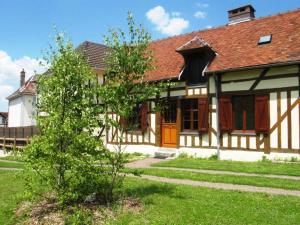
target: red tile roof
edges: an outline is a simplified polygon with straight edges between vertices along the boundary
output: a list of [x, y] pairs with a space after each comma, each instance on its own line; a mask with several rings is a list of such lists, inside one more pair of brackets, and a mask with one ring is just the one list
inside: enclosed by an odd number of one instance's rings
[[36, 75], [35, 75], [31, 77], [25, 82], [25, 84], [12, 94], [5, 99], [10, 100], [11, 100], [23, 95], [30, 95], [34, 96], [36, 93]]
[[[210, 72], [257, 66], [269, 64], [273, 64], [300, 61], [300, 9], [296, 10], [271, 16], [255, 19], [250, 21], [232, 25], [227, 25], [215, 28], [190, 33], [173, 37], [152, 42], [150, 46], [154, 53], [156, 69], [148, 73], [148, 80], [155, 80], [168, 79], [178, 77], [184, 65], [183, 57], [175, 50], [187, 43], [197, 36], [202, 39], [212, 47], [218, 54], [209, 66], [207, 71]], [[261, 36], [269, 35], [272, 34], [272, 42], [268, 44], [258, 45], [258, 42]]]

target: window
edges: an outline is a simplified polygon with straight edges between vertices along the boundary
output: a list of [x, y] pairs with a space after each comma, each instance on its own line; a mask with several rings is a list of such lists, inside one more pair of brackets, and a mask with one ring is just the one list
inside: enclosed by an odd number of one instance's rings
[[270, 43], [272, 40], [272, 34], [264, 36], [262, 36], [260, 38], [258, 44], [259, 45]]
[[143, 104], [137, 104], [137, 105], [134, 110], [132, 116], [128, 117], [127, 122], [128, 120], [127, 124], [128, 122], [128, 127], [132, 129], [132, 128], [135, 129], [141, 129], [141, 122], [140, 109], [142, 105]]
[[187, 81], [188, 85], [193, 85], [198, 84], [205, 83], [207, 82], [207, 78], [204, 76], [203, 75], [203, 71], [208, 62], [207, 57], [205, 54], [192, 54], [186, 57], [186, 73]]
[[198, 99], [187, 99], [182, 101], [182, 117], [183, 121], [182, 122], [183, 130], [198, 130]]
[[255, 111], [254, 107], [255, 103], [255, 99], [253, 95], [246, 95], [244, 96], [235, 96], [232, 98], [233, 114], [233, 129], [235, 130], [244, 131], [255, 130], [255, 122], [254, 117]]
[[176, 123], [177, 111], [177, 106], [176, 101], [171, 101], [167, 103], [165, 108], [163, 114], [164, 123]]
[[[140, 130], [145, 131], [147, 128], [147, 121], [148, 105], [146, 101], [145, 103], [143, 103], [137, 104], [137, 105], [134, 110], [132, 116], [129, 117], [125, 122], [126, 126], [131, 130]], [[123, 122], [124, 124], [124, 121]]]

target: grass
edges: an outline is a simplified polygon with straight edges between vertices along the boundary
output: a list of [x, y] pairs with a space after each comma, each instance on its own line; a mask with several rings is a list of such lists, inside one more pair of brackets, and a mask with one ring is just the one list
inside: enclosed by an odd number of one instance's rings
[[[221, 224], [225, 225], [248, 224], [299, 224], [300, 218], [300, 203], [299, 198], [288, 196], [273, 196], [265, 194], [218, 190], [205, 188], [182, 185], [165, 184], [156, 182], [152, 182], [135, 178], [125, 178], [124, 195], [140, 198], [142, 205], [141, 209], [137, 211], [133, 210], [116, 210], [114, 219], [108, 219], [105, 224], [151, 224], [155, 225], [162, 224], [171, 224], [175, 225], [190, 224]], [[0, 171], [0, 224], [12, 224], [15, 222], [14, 217], [14, 211], [21, 199], [22, 194], [24, 190], [24, 181], [16, 176], [18, 172]]]
[[175, 159], [157, 163], [152, 165], [156, 167], [166, 167], [187, 168], [198, 169], [217, 170], [228, 171], [249, 173], [266, 174], [286, 175], [295, 176], [300, 176], [300, 164], [296, 163], [283, 163], [261, 162], [246, 162], [226, 161], [222, 161], [205, 159], [183, 158], [177, 158]]
[[180, 185], [164, 184], [142, 180], [133, 179], [129, 179], [126, 183], [125, 191], [131, 195], [141, 198], [142, 204], [142, 210], [139, 212], [126, 212], [120, 213], [116, 219], [106, 223], [109, 224], [129, 224], [133, 225], [144, 224], [154, 224], [152, 225], [165, 224], [181, 225], [184, 224], [210, 224], [235, 225], [239, 224], [243, 225], [250, 224], [299, 224], [300, 218], [300, 203], [299, 198], [283, 196], [272, 196], [264, 194], [240, 192], [218, 190]]
[[124, 153], [124, 157], [126, 162], [132, 162], [134, 161], [143, 159], [147, 157], [147, 155], [141, 153], [135, 152], [131, 153]]
[[22, 199], [22, 193], [25, 191], [24, 182], [19, 176], [19, 172], [9, 171], [0, 171], [0, 224], [13, 224], [14, 214], [14, 210]]
[[23, 162], [24, 161], [22, 156], [20, 155], [8, 155], [10, 156], [0, 157], [0, 160], [4, 160], [15, 161]]
[[237, 176], [229, 175], [223, 175], [209, 174], [190, 172], [184, 171], [180, 171], [161, 169], [154, 169], [148, 168], [150, 169], [126, 169], [125, 172], [131, 172], [135, 174], [141, 174], [152, 175], [162, 177], [181, 179], [188, 179], [196, 181], [204, 181], [216, 183], [225, 183], [234, 184], [249, 185], [263, 187], [267, 187], [287, 189], [296, 190], [300, 190], [300, 181], [274, 178], [256, 177]]
[[24, 163], [18, 162], [10, 162], [0, 161], [0, 169], [1, 167], [4, 168], [24, 168]]

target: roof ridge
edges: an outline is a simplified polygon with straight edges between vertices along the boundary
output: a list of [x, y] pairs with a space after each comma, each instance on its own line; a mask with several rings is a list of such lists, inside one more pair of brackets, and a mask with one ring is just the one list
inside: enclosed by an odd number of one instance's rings
[[90, 44], [100, 45], [106, 47], [108, 47], [106, 45], [102, 43], [98, 43], [93, 41], [86, 40], [82, 42], [78, 45], [78, 47], [82, 45], [92, 43]]
[[203, 29], [196, 30], [189, 32], [177, 35], [157, 39], [152, 41], [151, 43], [154, 43], [166, 40], [183, 36], [192, 35], [193, 33], [197, 33], [205, 31], [218, 29], [225, 28], [231, 26], [236, 26], [240, 24], [250, 23], [256, 21], [264, 19], [268, 19], [268, 18], [285, 14], [296, 13], [294, 12], [300, 11], [300, 7], [295, 8], [297, 9], [293, 9], [284, 11], [269, 15], [258, 17], [252, 20], [246, 21], [239, 23], [231, 25], [228, 24], [218, 25], [215, 27], [214, 27]]

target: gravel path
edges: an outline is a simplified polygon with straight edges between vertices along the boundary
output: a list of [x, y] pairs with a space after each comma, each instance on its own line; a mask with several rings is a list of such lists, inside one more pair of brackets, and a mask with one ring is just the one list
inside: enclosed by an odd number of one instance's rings
[[241, 176], [254, 177], [279, 178], [278, 179], [300, 180], [300, 177], [296, 176], [279, 175], [267, 174], [246, 173], [239, 172], [225, 171], [215, 170], [195, 169], [182, 168], [170, 167], [151, 167], [151, 165], [158, 162], [165, 161], [164, 159], [148, 158], [140, 160], [130, 163], [126, 164], [126, 167], [131, 168], [147, 168], [162, 169], [167, 170], [182, 171], [198, 173], [212, 174], [225, 175]]
[[[284, 195], [295, 196], [300, 197], [300, 191], [297, 191], [282, 189], [264, 187], [260, 187], [245, 185], [230, 184], [222, 183], [215, 183], [199, 181], [195, 181], [186, 179], [180, 179], [168, 178], [160, 177], [149, 175], [142, 175], [140, 176], [142, 179], [146, 179], [148, 180], [161, 182], [168, 183], [184, 185], [188, 185], [200, 187], [204, 187], [218, 189], [228, 190], [243, 191], [247, 192], [264, 193], [276, 195]], [[137, 176], [131, 175], [126, 175], [131, 177], [135, 177]]]

